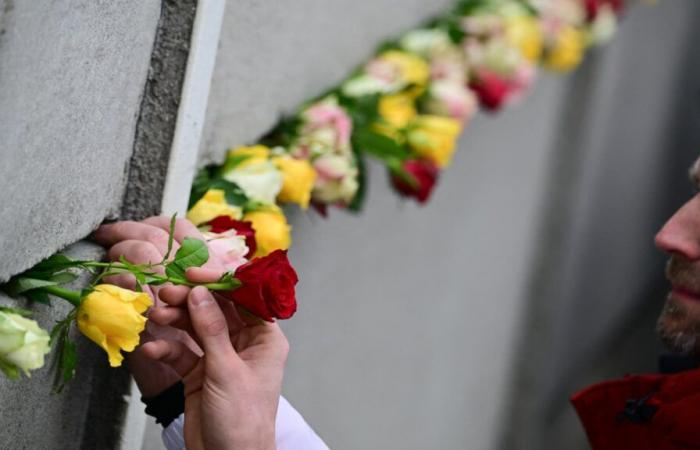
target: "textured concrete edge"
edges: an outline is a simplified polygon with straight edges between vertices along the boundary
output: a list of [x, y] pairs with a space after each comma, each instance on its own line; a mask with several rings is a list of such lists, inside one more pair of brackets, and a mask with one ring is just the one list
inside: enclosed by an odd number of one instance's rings
[[162, 195], [165, 185], [171, 151], [190, 48], [190, 40], [194, 24], [197, 0], [163, 0], [160, 20], [158, 24], [148, 77], [145, 87], [135, 136], [134, 147], [128, 170], [128, 177], [121, 214], [123, 219], [140, 219], [160, 212]]
[[201, 141], [210, 91], [218, 50], [218, 45], [224, 18], [226, 0], [199, 0], [191, 40], [190, 50], [172, 147], [162, 199], [161, 212], [167, 214], [177, 213], [182, 215], [186, 212], [191, 186], [197, 167], [198, 149]]
[[[199, 148], [216, 58], [225, 5], [225, 0], [199, 0], [197, 7], [191, 37], [190, 48], [179, 107], [163, 191], [161, 206], [159, 212], [185, 214], [190, 188], [197, 166], [197, 152], [191, 150]], [[138, 387], [133, 381], [129, 388], [130, 392], [121, 441], [121, 450], [129, 450], [142, 447], [146, 425], [146, 420], [140, 400]]]

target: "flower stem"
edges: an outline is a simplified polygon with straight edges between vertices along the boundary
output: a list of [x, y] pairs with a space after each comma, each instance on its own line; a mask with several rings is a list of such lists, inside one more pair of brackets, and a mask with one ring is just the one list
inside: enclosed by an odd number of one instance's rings
[[63, 288], [59, 286], [48, 286], [41, 288], [48, 293], [66, 300], [75, 306], [80, 306], [81, 300], [81, 296], [80, 292], [78, 292]]
[[[213, 291], [220, 290], [231, 290], [231, 286], [232, 287], [230, 283], [207, 283], [201, 285], [208, 289]], [[192, 285], [196, 286], [198, 285], [194, 284]]]

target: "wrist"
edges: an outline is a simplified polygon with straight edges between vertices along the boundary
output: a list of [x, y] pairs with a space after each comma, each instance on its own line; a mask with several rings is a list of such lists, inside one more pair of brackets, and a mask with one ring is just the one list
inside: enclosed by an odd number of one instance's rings
[[247, 436], [235, 439], [236, 444], [232, 446], [230, 450], [276, 450], [276, 445], [275, 432], [274, 427], [271, 429], [258, 429], [252, 432]]

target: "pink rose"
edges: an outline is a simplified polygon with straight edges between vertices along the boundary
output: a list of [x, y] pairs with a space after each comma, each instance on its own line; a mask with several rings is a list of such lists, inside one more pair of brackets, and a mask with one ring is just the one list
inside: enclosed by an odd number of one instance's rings
[[248, 262], [245, 256], [248, 254], [249, 250], [245, 242], [245, 236], [237, 235], [235, 228], [221, 233], [203, 232], [210, 252], [218, 258], [226, 270], [234, 271], [240, 266]]

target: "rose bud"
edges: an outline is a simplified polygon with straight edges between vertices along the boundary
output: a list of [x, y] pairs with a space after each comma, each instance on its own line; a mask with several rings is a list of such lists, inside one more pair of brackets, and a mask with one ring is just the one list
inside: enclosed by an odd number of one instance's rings
[[393, 186], [404, 196], [413, 197], [420, 203], [423, 204], [428, 200], [439, 176], [439, 170], [436, 164], [429, 160], [423, 159], [411, 159], [404, 161], [401, 167], [403, 173], [392, 173], [391, 177]]

